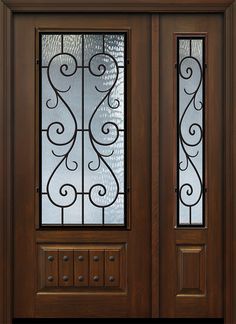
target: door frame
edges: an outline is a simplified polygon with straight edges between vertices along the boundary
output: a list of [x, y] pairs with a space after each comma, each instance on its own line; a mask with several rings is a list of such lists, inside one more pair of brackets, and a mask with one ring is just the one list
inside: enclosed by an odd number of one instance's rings
[[[31, 13], [76, 12], [81, 13], [85, 12], [144, 13], [222, 13], [224, 17], [224, 138], [224, 168], [223, 172], [224, 178], [224, 195], [223, 199], [224, 209], [224, 313], [225, 323], [236, 324], [236, 192], [236, 131], [236, 114], [233, 109], [236, 105], [236, 68], [236, 0], [196, 0], [192, 1], [184, 0], [70, 0], [0, 0], [0, 132], [0, 248], [0, 323], [8, 324], [12, 323], [13, 309], [12, 305], [13, 295], [13, 235], [12, 231], [13, 215], [13, 137], [14, 125], [12, 100], [13, 86], [13, 27], [14, 13]], [[158, 232], [159, 228], [158, 219], [158, 166], [159, 162], [158, 137], [159, 107], [158, 96], [159, 78], [157, 73], [153, 73], [151, 90], [152, 94], [152, 105], [151, 109], [152, 119], [151, 137], [152, 141], [152, 153], [151, 182], [152, 195], [151, 199], [152, 221], [152, 317], [159, 317], [159, 295], [158, 291], [159, 269]], [[159, 16], [153, 14], [152, 21], [152, 71], [158, 71], [159, 58], [158, 53]]]

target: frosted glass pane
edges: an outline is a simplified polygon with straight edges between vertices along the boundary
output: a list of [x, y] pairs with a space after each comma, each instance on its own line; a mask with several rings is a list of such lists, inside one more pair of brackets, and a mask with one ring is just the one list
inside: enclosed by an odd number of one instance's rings
[[113, 56], [118, 64], [118, 65], [123, 66], [124, 64], [124, 54], [125, 46], [124, 39], [123, 35], [105, 35], [105, 48], [106, 52], [107, 52]]
[[204, 225], [204, 176], [203, 172], [204, 154], [204, 74], [204, 38], [179, 38], [178, 41], [178, 164], [177, 168], [178, 180], [178, 224], [190, 226], [193, 225]]
[[70, 34], [66, 35], [63, 35], [63, 50], [65, 53], [69, 53], [73, 55], [76, 58], [78, 66], [81, 66], [82, 64], [82, 35], [74, 34]]
[[125, 62], [125, 33], [62, 33], [58, 34], [40, 33], [41, 55], [40, 69], [41, 95], [40, 103], [41, 111], [41, 148], [40, 152], [41, 160], [41, 225], [125, 225], [125, 201], [126, 197], [125, 188], [125, 143], [126, 131], [124, 127], [125, 123]]
[[82, 199], [81, 195], [77, 195], [77, 199], [73, 205], [71, 207], [65, 208], [64, 213], [64, 224], [72, 225], [77, 224], [82, 224]]
[[124, 219], [124, 195], [119, 194], [118, 198], [112, 207], [108, 207], [105, 212], [105, 223], [115, 224], [120, 223], [118, 224], [123, 224], [125, 220]]
[[103, 223], [103, 210], [102, 208], [98, 208], [93, 204], [91, 202], [88, 195], [85, 195], [84, 198], [84, 220], [85, 224], [92, 225], [102, 225]]
[[60, 35], [45, 34], [41, 34], [41, 48], [42, 66], [47, 65], [48, 65], [51, 59], [58, 53], [60, 53], [61, 49], [61, 40], [62, 36]]
[[42, 222], [43, 224], [52, 225], [57, 225], [61, 224], [61, 215], [60, 211], [56, 206], [52, 204], [46, 195], [42, 195], [42, 201], [41, 205], [42, 211]]

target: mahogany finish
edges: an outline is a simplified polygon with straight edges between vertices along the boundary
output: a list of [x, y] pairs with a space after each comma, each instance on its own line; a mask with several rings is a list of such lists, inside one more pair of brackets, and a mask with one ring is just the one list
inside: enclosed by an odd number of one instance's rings
[[12, 11], [17, 12], [87, 12], [139, 12], [143, 13], [164, 12], [203, 12], [223, 12], [234, 0], [191, 0], [193, 1], [185, 0], [113, 0], [70, 0], [65, 2], [65, 0], [26, 0], [22, 1], [16, 0], [2, 0]]
[[[72, 0], [68, 1], [58, 0], [50, 0], [46, 2], [41, 0], [15, 0], [0, 1], [0, 127], [1, 131], [0, 144], [0, 150], [1, 154], [0, 165], [1, 184], [0, 189], [0, 309], [0, 323], [11, 324], [13, 315], [12, 306], [13, 291], [12, 286], [12, 279], [13, 265], [12, 260], [13, 250], [12, 246], [13, 240], [12, 230], [13, 210], [13, 202], [12, 181], [13, 173], [12, 164], [14, 160], [12, 152], [13, 142], [12, 138], [13, 132], [12, 107], [13, 91], [12, 74], [13, 68], [11, 59], [13, 52], [12, 43], [13, 37], [12, 28], [14, 19], [13, 12], [54, 12], [58, 11], [65, 12], [73, 11], [100, 12], [156, 12], [207, 12], [220, 12], [224, 13], [225, 32], [224, 37], [224, 106], [223, 126], [224, 136], [223, 148], [224, 164], [222, 168], [224, 172], [224, 210], [223, 216], [224, 226], [224, 272], [225, 276], [224, 285], [224, 309], [225, 323], [236, 324], [236, 282], [235, 278], [236, 268], [236, 225], [235, 219], [236, 201], [235, 195], [236, 177], [235, 167], [236, 163], [236, 144], [234, 128], [236, 130], [236, 115], [233, 109], [236, 105], [236, 92], [234, 91], [236, 83], [236, 66], [235, 62], [236, 52], [236, 5], [234, 1], [222, 0], [198, 0], [194, 1], [176, 0], [167, 1], [163, 0], [140, 1], [130, 0], [125, 1], [125, 4], [120, 1], [108, 1], [90, 0], [86, 1]], [[152, 281], [158, 283], [158, 236], [155, 230], [158, 226], [158, 202], [157, 198], [159, 185], [158, 178], [152, 172], [152, 208], [153, 212], [152, 247], [153, 264]], [[158, 163], [157, 136], [158, 114], [155, 109], [158, 105], [158, 79], [153, 70], [158, 68], [158, 62], [153, 54], [152, 67], [152, 106], [153, 126], [152, 133], [153, 171]], [[61, 242], [74, 242], [78, 237], [72, 231], [68, 237], [59, 232], [52, 231], [52, 235]], [[152, 288], [152, 316], [158, 316], [158, 290], [154, 284]], [[44, 232], [36, 232], [37, 242], [54, 241]], [[93, 241], [92, 232], [88, 231], [80, 238], [81, 242]], [[156, 21], [158, 16], [154, 14], [152, 27], [154, 40], [157, 34], [158, 25]], [[191, 232], [184, 238], [191, 237], [197, 246], [199, 240], [204, 240], [204, 235], [196, 238]], [[109, 233], [105, 232], [97, 235], [105, 242], [109, 242]], [[113, 235], [114, 241], [119, 242], [119, 233], [114, 230]], [[158, 50], [158, 43], [152, 42], [154, 51]], [[178, 241], [181, 245], [181, 235], [177, 234]], [[94, 303], [98, 306], [102, 306], [99, 301]], [[113, 311], [116, 312], [118, 308], [114, 307]], [[120, 238], [124, 240], [124, 233]], [[52, 298], [52, 303], [57, 298]], [[121, 306], [126, 304], [121, 301]], [[36, 271], [36, 265], [32, 268]], [[50, 312], [50, 305], [47, 310]], [[94, 308], [90, 307], [93, 313]]]
[[89, 265], [88, 250], [76, 250], [78, 251], [74, 251], [74, 285], [80, 287], [85, 287], [89, 285]]
[[[14, 102], [14, 156], [14, 211], [14, 318], [47, 317], [151, 317], [151, 307], [150, 291], [151, 283], [151, 224], [149, 203], [150, 199], [150, 144], [149, 140], [150, 128], [150, 92], [149, 88], [150, 68], [150, 16], [146, 15], [90, 15], [80, 14], [60, 15], [28, 15], [16, 14], [14, 21], [14, 77], [15, 81]], [[36, 29], [56, 30], [59, 25], [62, 30], [76, 30], [80, 31], [88, 29], [96, 31], [107, 30], [123, 30], [129, 32], [128, 57], [128, 102], [127, 107], [128, 121], [128, 160], [129, 210], [129, 228], [86, 228], [40, 229], [34, 216], [37, 212], [34, 202], [37, 195], [37, 164], [36, 143], [38, 104], [35, 109], [37, 87], [34, 82], [38, 79], [36, 64], [37, 55], [36, 46]], [[58, 247], [58, 288], [37, 289], [38, 276], [42, 270], [37, 270], [38, 257], [36, 252], [39, 244], [44, 245], [49, 243]], [[81, 290], [78, 281], [74, 282], [74, 268], [75, 268], [72, 245], [86, 244], [88, 252], [88, 286]], [[114, 261], [107, 260], [107, 249], [100, 246], [104, 243], [125, 246], [126, 254], [126, 262], [122, 259], [120, 268], [117, 253]], [[127, 271], [120, 271], [124, 266]]]
[[[223, 76], [222, 53], [223, 43], [223, 17], [219, 15], [167, 15], [160, 16], [160, 77], [161, 81], [160, 86], [160, 216], [160, 316], [165, 317], [223, 317], [223, 205], [223, 147], [222, 143], [223, 135]], [[177, 139], [176, 110], [177, 92], [176, 81], [177, 77], [176, 64], [176, 36], [184, 33], [193, 34], [206, 33], [205, 82], [205, 94], [206, 98], [205, 109], [205, 166], [206, 200], [205, 208], [206, 228], [180, 228], [176, 227], [177, 206], [176, 183], [176, 147]]]

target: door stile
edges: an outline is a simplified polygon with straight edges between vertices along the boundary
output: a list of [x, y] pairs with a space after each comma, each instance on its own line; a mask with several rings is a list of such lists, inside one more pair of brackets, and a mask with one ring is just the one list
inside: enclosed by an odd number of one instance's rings
[[152, 74], [151, 76], [152, 80], [151, 84], [152, 90], [151, 117], [152, 141], [151, 139], [152, 161], [151, 179], [152, 183], [151, 185], [152, 205], [152, 317], [159, 317], [159, 248], [159, 43], [159, 14], [152, 14], [152, 36], [151, 40], [152, 42], [151, 46]]

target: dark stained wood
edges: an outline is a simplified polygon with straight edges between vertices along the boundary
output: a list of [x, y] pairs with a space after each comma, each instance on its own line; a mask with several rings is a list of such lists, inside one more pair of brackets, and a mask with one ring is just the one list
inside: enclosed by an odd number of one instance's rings
[[[160, 81], [160, 133], [160, 259], [160, 316], [165, 317], [223, 317], [223, 311], [223, 254], [222, 247], [223, 241], [222, 237], [223, 233], [223, 176], [222, 172], [223, 162], [223, 112], [222, 108], [223, 102], [223, 84], [222, 80], [223, 72], [222, 60], [223, 30], [223, 17], [219, 15], [210, 16], [202, 15], [160, 15]], [[206, 205], [207, 227], [202, 229], [175, 228], [176, 210], [176, 102], [177, 96], [175, 82], [176, 78], [175, 33], [206, 33], [207, 39], [207, 45], [206, 93], [207, 101], [205, 110], [207, 116], [206, 120], [207, 140], [206, 152], [207, 184], [207, 201]], [[190, 251], [200, 251], [199, 246], [205, 253], [205, 261], [199, 261], [198, 271], [196, 274], [196, 255], [186, 259], [185, 265], [179, 266], [179, 259], [176, 255], [180, 248]], [[187, 291], [191, 281], [196, 283], [196, 278], [199, 277], [199, 294], [196, 289], [188, 293], [178, 295], [178, 287], [178, 282], [183, 275], [184, 270], [185, 284]], [[206, 281], [206, 294], [200, 292]], [[172, 261], [177, 259], [177, 263]]]
[[232, 214], [233, 202], [233, 183], [232, 172], [233, 168], [232, 164], [233, 160], [231, 157], [233, 152], [233, 134], [232, 130], [234, 120], [233, 119], [233, 110], [231, 110], [233, 102], [233, 79], [232, 67], [233, 51], [233, 10], [232, 6], [225, 12], [225, 55], [226, 59], [224, 63], [225, 65], [225, 122], [225, 167], [225, 179], [224, 183], [225, 193], [224, 209], [225, 213], [225, 233], [228, 238], [225, 242], [224, 250], [225, 254], [225, 277], [224, 275], [225, 282], [224, 305], [225, 303], [224, 315], [226, 323], [233, 323], [233, 287], [232, 283], [233, 275], [233, 247], [232, 243], [233, 235], [232, 219], [233, 213]]
[[[68, 232], [52, 230], [47, 230], [49, 231], [37, 231], [36, 234], [36, 238], [37, 242], [42, 242], [40, 243], [48, 242], [52, 243], [56, 242], [69, 243], [96, 243], [97, 241], [105, 243], [109, 243], [110, 241], [110, 231], [97, 231], [96, 236], [97, 237], [93, 237], [94, 231], [90, 230], [83, 231], [83, 235], [79, 235], [79, 237], [77, 231], [68, 231]], [[114, 230], [116, 231], [112, 231], [113, 243], [119, 243], [125, 241], [127, 237], [127, 232], [125, 231], [120, 231]]]
[[[151, 317], [151, 218], [150, 195], [150, 167], [151, 163], [150, 148], [150, 96], [150, 15], [118, 15], [113, 16], [105, 15], [65, 15], [62, 20], [60, 15], [15, 15], [15, 23], [15, 145], [15, 190], [15, 251], [14, 255], [15, 265], [14, 317], [111, 317]], [[35, 119], [38, 112], [34, 109], [35, 105], [35, 80], [37, 76], [35, 69], [35, 28], [48, 28], [52, 30], [59, 27], [63, 29], [71, 28], [80, 30], [89, 25], [90, 30], [103, 30], [109, 28], [117, 30], [130, 30], [131, 34], [128, 57], [130, 58], [128, 84], [128, 106], [129, 124], [128, 135], [130, 139], [129, 159], [130, 169], [130, 209], [132, 213], [128, 230], [114, 229], [91, 230], [86, 229], [40, 230], [35, 223], [34, 213], [35, 209], [34, 198], [36, 185], [35, 180], [35, 126]], [[122, 247], [120, 262], [120, 286], [104, 287], [104, 277], [101, 282], [103, 290], [99, 287], [94, 286], [93, 276], [97, 275], [95, 269], [89, 280], [93, 287], [65, 287], [68, 291], [64, 294], [62, 286], [57, 291], [48, 287], [37, 291], [37, 259], [36, 248], [39, 243], [43, 245], [51, 243], [55, 247], [67, 243], [71, 246], [77, 243], [92, 244], [92, 250], [106, 250], [100, 246], [105, 243], [119, 243]], [[90, 257], [89, 264], [90, 271], [92, 262]], [[101, 264], [104, 272], [104, 260]]]
[[58, 287], [58, 277], [59, 273], [58, 272], [59, 268], [58, 263], [59, 265], [58, 255], [58, 251], [53, 251], [47, 250], [49, 251], [45, 251], [43, 263], [44, 263], [42, 267], [39, 271], [42, 271], [44, 276], [44, 282], [42, 286], [43, 288], [46, 287]]
[[5, 73], [3, 73], [3, 67], [5, 64], [5, 56], [3, 51], [5, 38], [4, 35], [5, 31], [4, 20], [4, 11], [5, 11], [3, 3], [0, 3], [0, 23], [1, 21], [0, 30], [0, 49], [1, 47], [0, 54], [0, 65], [1, 69], [0, 80], [1, 85], [0, 90], [1, 105], [0, 106], [0, 126], [1, 132], [0, 139], [1, 137], [0, 146], [0, 157], [1, 155], [0, 164], [0, 176], [2, 180], [0, 188], [0, 216], [0, 233], [0, 279], [1, 277], [0, 284], [0, 320], [2, 323], [5, 319], [5, 312], [4, 308], [5, 304], [5, 293], [6, 295], [4, 284], [5, 270], [4, 266], [5, 262], [4, 247], [5, 249], [4, 234], [4, 223], [5, 219], [3, 216], [5, 213], [4, 195], [5, 187], [4, 173], [5, 169], [5, 149], [4, 144], [5, 146], [4, 122], [5, 122], [4, 109], [5, 99], [3, 94], [4, 90], [3, 86], [2, 86], [5, 81]]
[[120, 251], [118, 250], [111, 250], [109, 251], [105, 251], [105, 286], [110, 287], [119, 287], [120, 285], [120, 275], [121, 271], [120, 266]]
[[191, 1], [185, 0], [133, 0], [90, 0], [86, 1], [82, 0], [71, 0], [67, 1], [63, 0], [52, 0], [48, 1], [44, 0], [3, 0], [10, 9], [16, 12], [73, 12], [129, 12], [185, 12], [203, 12], [201, 11], [210, 12], [223, 12], [232, 2], [232, 0], [195, 0]]
[[[233, 319], [232, 323], [236, 324], [236, 264], [236, 223], [235, 219], [236, 211], [236, 196], [235, 198], [236, 191], [235, 189], [236, 185], [236, 174], [235, 170], [236, 160], [236, 138], [235, 134], [236, 124], [236, 116], [235, 112], [236, 102], [236, 90], [235, 92], [236, 84], [236, 61], [235, 63], [236, 57], [236, 2], [234, 2], [232, 9], [233, 13], [233, 17], [232, 36], [233, 41], [231, 50], [232, 56], [232, 61], [229, 61], [232, 63], [233, 69], [232, 68], [233, 78], [232, 83], [227, 83], [230, 87], [231, 91], [231, 95], [233, 96], [233, 100], [230, 106], [233, 113], [233, 126], [231, 130], [235, 130], [232, 134], [231, 140], [233, 144], [233, 154], [231, 155], [229, 161], [232, 157], [231, 167], [232, 165], [231, 171], [231, 175], [233, 172], [233, 181], [232, 185], [229, 190], [229, 194], [233, 193], [233, 208], [229, 208], [229, 214], [231, 211], [231, 217], [229, 221], [233, 229], [232, 236], [232, 240], [228, 244], [232, 249], [231, 253], [231, 257], [233, 260], [233, 268], [231, 268], [232, 274], [229, 280], [229, 284], [233, 285], [233, 299], [227, 301], [232, 303]], [[228, 233], [226, 232], [226, 238]], [[231, 278], [231, 283], [230, 281]]]
[[152, 317], [159, 317], [159, 198], [159, 131], [159, 15], [152, 15], [152, 40], [151, 38], [152, 54], [152, 99], [151, 125], [152, 133], [152, 154], [151, 152], [152, 160], [151, 178], [152, 184], [152, 253]]
[[92, 287], [100, 287], [104, 286], [104, 251], [102, 250], [93, 250], [89, 251], [89, 285]]
[[[34, 190], [35, 186], [34, 179], [34, 161], [35, 147], [34, 142], [35, 106], [34, 99], [35, 86], [34, 82], [35, 74], [34, 68], [35, 64], [34, 51], [35, 44], [21, 34], [21, 30], [15, 27], [14, 30], [14, 79], [15, 83], [14, 92], [14, 184], [14, 283], [14, 313], [21, 317], [34, 317], [34, 294], [37, 282], [35, 276], [37, 267], [36, 256], [35, 233], [30, 230], [34, 227]], [[22, 20], [22, 28], [27, 30], [28, 26], [26, 20]], [[24, 49], [24, 53], [19, 51], [19, 48]], [[22, 80], [27, 73], [27, 77], [22, 83]], [[29, 17], [31, 23], [33, 20], [33, 16]], [[25, 94], [24, 98], [21, 97], [24, 92]], [[27, 166], [27, 170], [24, 170], [24, 166]], [[25, 283], [27, 283], [27, 289], [25, 289]], [[24, 308], [27, 302], [27, 309]]]
[[12, 45], [12, 12], [0, 1], [0, 176], [1, 180], [0, 191], [0, 323], [7, 324], [11, 322], [12, 314], [12, 305], [11, 301], [12, 297], [12, 272], [13, 268], [12, 261], [12, 198], [12, 164], [13, 160], [12, 149], [12, 88]]
[[[89, 244], [73, 244], [69, 243], [65, 244], [53, 244], [38, 244], [38, 293], [62, 293], [66, 291], [77, 295], [81, 292], [89, 294], [98, 292], [101, 293], [108, 292], [107, 288], [109, 288], [109, 293], [116, 292], [125, 292], [127, 288], [126, 253], [124, 244], [99, 244], [95, 243]], [[101, 274], [99, 283], [93, 281], [93, 277], [99, 273]], [[68, 276], [68, 280], [64, 283], [63, 279], [64, 275]], [[113, 277], [112, 281], [109, 277]]]
[[198, 296], [206, 294], [206, 251], [204, 245], [184, 245], [177, 245], [177, 288], [176, 292], [178, 296], [191, 295], [198, 295]]
[[225, 130], [225, 140], [224, 144], [225, 148], [224, 154], [225, 160], [224, 171], [225, 169], [225, 179], [224, 183], [225, 193], [224, 209], [225, 217], [225, 238], [227, 237], [224, 243], [225, 260], [224, 271], [225, 269], [224, 296], [224, 306], [225, 304], [224, 313], [225, 323], [236, 323], [236, 288], [234, 276], [236, 267], [235, 268], [236, 261], [235, 257], [236, 253], [234, 240], [235, 241], [235, 221], [235, 202], [234, 189], [236, 181], [235, 176], [234, 167], [236, 159], [235, 154], [235, 135], [234, 130], [236, 123], [234, 109], [236, 101], [235, 94], [236, 71], [235, 62], [236, 44], [235, 40], [236, 36], [236, 7], [234, 2], [234, 5], [228, 8], [225, 14], [225, 59], [224, 63], [225, 71], [225, 120], [224, 124]]
[[88, 286], [89, 280], [88, 275], [89, 277], [89, 261], [88, 250], [74, 250], [74, 285], [79, 287], [86, 286], [84, 287]]
[[67, 250], [69, 249], [65, 250], [59, 250], [59, 286], [62, 287], [70, 287], [74, 285], [74, 257], [73, 250]]
[[[9, 205], [13, 205], [10, 190], [6, 190], [7, 185], [11, 184], [10, 180], [11, 176], [6, 171], [6, 167], [13, 159], [8, 157], [11, 150], [10, 138], [11, 119], [8, 114], [11, 110], [9, 104], [12, 97], [11, 92], [12, 88], [9, 80], [10, 72], [9, 74], [11, 52], [10, 48], [11, 38], [11, 10], [7, 10], [0, 0], [0, 104], [0, 128], [1, 132], [0, 141], [0, 171], [1, 177], [0, 198], [0, 287], [0, 323], [11, 324], [12, 312], [11, 301], [12, 297], [11, 286], [12, 282], [11, 273], [12, 266], [11, 259], [12, 258], [11, 243], [13, 239], [11, 232], [11, 219], [12, 214]], [[225, 243], [225, 313], [225, 322], [231, 324], [236, 323], [236, 280], [234, 279], [236, 271], [236, 223], [234, 220], [236, 199], [234, 196], [236, 180], [235, 176], [234, 167], [236, 163], [235, 135], [233, 131], [236, 127], [236, 119], [233, 110], [236, 104], [236, 92], [234, 91], [236, 82], [236, 66], [235, 62], [236, 52], [236, 6], [235, 4], [227, 10], [225, 17], [226, 28], [225, 32], [226, 46], [225, 66], [227, 67], [226, 72], [225, 101], [227, 110], [225, 118], [225, 129], [226, 133], [225, 144], [225, 154], [226, 160], [224, 168], [226, 177], [225, 196], [227, 198], [224, 210], [226, 223], [224, 235]], [[223, 12], [231, 1], [222, 1], [222, 5], [216, 1], [196, 1], [194, 5], [193, 2], [187, 1], [186, 5], [179, 6], [176, 1], [171, 1], [173, 5], [169, 5], [167, 2], [162, 6], [149, 6], [150, 1], [146, 2], [146, 7], [140, 5], [136, 6], [115, 6], [109, 1], [110, 7], [100, 6], [93, 6], [87, 1], [83, 8], [74, 7], [71, 1], [67, 2], [68, 7], [62, 5], [61, 1], [55, 1], [51, 7], [49, 1], [41, 5], [32, 5], [34, 1], [25, 0], [21, 2], [15, 0], [19, 6], [14, 8], [13, 2], [5, 1], [11, 9], [23, 12], [49, 11], [53, 12], [58, 10], [62, 12], [69, 11], [113, 11], [141, 11], [157, 12], [168, 11], [173, 13], [177, 11], [194, 12], [211, 12], [218, 11]], [[58, 233], [54, 233], [59, 239], [65, 240], [70, 239], [73, 243], [73, 237], [78, 240], [78, 236], [72, 232], [72, 239], [68, 234], [67, 238]], [[41, 233], [36, 236], [43, 242], [49, 240], [51, 234]], [[96, 241], [88, 231], [80, 240], [83, 241], [89, 240]], [[126, 302], [125, 297], [120, 305], [125, 305]], [[118, 243], [119, 240], [118, 235], [114, 234]], [[48, 305], [48, 314], [52, 307]], [[51, 297], [52, 303], [57, 298]], [[109, 241], [108, 234], [105, 241]], [[83, 306], [86, 307], [86, 300]], [[115, 313], [116, 307], [113, 308]]]
[[80, 318], [77, 320], [83, 320], [83, 318], [103, 318], [105, 314], [109, 318], [117, 318], [117, 313], [122, 318], [127, 318], [127, 312], [126, 310], [127, 306], [127, 293], [116, 293], [117, 303], [111, 303], [111, 299], [112, 293], [102, 293], [98, 292], [92, 293], [81, 293], [82, 298], [80, 298], [78, 302], [75, 302], [75, 294], [71, 293], [63, 294], [63, 300], [61, 300], [60, 308], [55, 308], [55, 305], [59, 305], [60, 301], [58, 294], [45, 292], [43, 293], [37, 293], [36, 297], [37, 301], [35, 313], [35, 317], [49, 317], [60, 318], [58, 317], [67, 318]]

